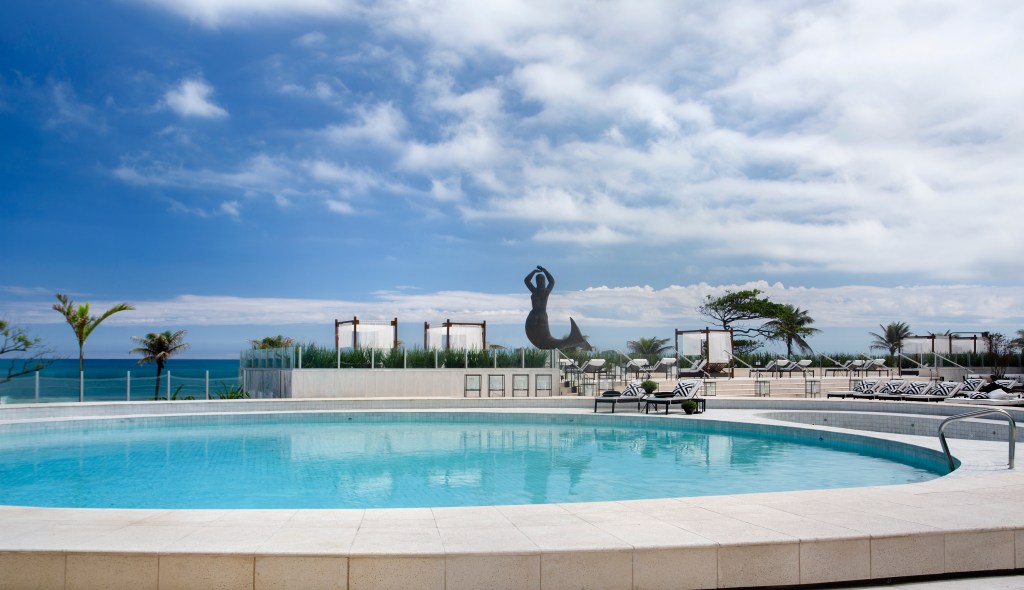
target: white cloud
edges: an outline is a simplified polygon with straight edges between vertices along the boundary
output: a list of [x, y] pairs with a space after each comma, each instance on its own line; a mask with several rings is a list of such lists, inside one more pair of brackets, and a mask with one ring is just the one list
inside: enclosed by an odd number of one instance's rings
[[211, 101], [210, 97], [214, 91], [213, 87], [199, 77], [194, 79], [183, 79], [176, 88], [169, 90], [165, 95], [163, 101], [165, 105], [182, 117], [219, 118], [228, 117], [228, 112]]
[[[156, 3], [212, 27], [277, 15], [315, 16], [317, 30], [297, 39], [303, 54], [325, 55], [363, 72], [406, 60], [400, 74], [370, 91], [350, 122], [322, 128], [312, 170], [316, 182], [342, 185], [341, 194], [315, 184], [319, 198], [351, 207], [347, 192], [372, 191], [383, 178], [398, 177], [433, 197], [442, 214], [454, 212], [469, 220], [519, 226], [536, 241], [612, 249], [624, 244], [689, 250], [708, 267], [841, 276], [910, 275], [916, 280], [983, 282], [1024, 273], [1024, 258], [1018, 257], [1019, 224], [1004, 221], [1024, 218], [1024, 122], [1017, 114], [1024, 97], [1024, 5], [1008, 0], [979, 3], [894, 1], [808, 0], [696, 2], [611, 0], [553, 3], [530, 0], [472, 3], [450, 1], [349, 4], [324, 0], [172, 2]], [[329, 78], [337, 72], [325, 64], [318, 74], [277, 86], [283, 91], [335, 101], [341, 88]], [[329, 18], [356, 20], [375, 44], [333, 45], [329, 27]], [[371, 165], [352, 153], [368, 145], [385, 149]]]
[[[808, 310], [820, 328], [862, 327], [903, 320], [922, 333], [930, 331], [986, 329], [991, 326], [1024, 324], [1024, 298], [1018, 288], [977, 285], [878, 287], [853, 285], [828, 288], [794, 287], [760, 281], [742, 284], [722, 285], [694, 284], [655, 289], [649, 286], [612, 287], [602, 286], [576, 291], [555, 290], [549, 302], [549, 314], [554, 322], [572, 316], [583, 325], [598, 327], [683, 327], [707, 323], [695, 311], [706, 295], [719, 296], [728, 290], [759, 289], [772, 300], [786, 302]], [[398, 317], [405, 322], [422, 322], [436, 318], [483, 319], [497, 325], [520, 325], [529, 311], [529, 295], [524, 289], [522, 293], [502, 294], [462, 291], [442, 291], [425, 293], [379, 292], [369, 301], [184, 295], [165, 300], [132, 301], [138, 311], [112, 316], [104, 325], [186, 325], [307, 324], [330, 323], [341, 314], [365, 317]], [[32, 301], [0, 301], [0, 316], [17, 317], [26, 324], [60, 324], [60, 316], [51, 312], [48, 300]], [[93, 301], [93, 306], [100, 310], [116, 302]]]
[[356, 122], [348, 125], [333, 125], [326, 128], [323, 132], [324, 136], [332, 141], [342, 143], [367, 142], [373, 143], [383, 146], [395, 146], [398, 142], [406, 127], [406, 122], [401, 112], [390, 103], [382, 103], [371, 106], [360, 106], [355, 109]]

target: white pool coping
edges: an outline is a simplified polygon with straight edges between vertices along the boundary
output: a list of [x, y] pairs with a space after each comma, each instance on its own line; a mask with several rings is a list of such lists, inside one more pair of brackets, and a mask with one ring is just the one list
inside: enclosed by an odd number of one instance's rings
[[[1006, 469], [1007, 444], [1002, 442], [951, 439], [950, 446], [963, 465], [953, 474], [922, 483], [860, 488], [627, 501], [481, 507], [343, 510], [145, 510], [0, 507], [0, 587], [81, 588], [101, 586], [143, 588], [470, 588], [702, 588], [808, 584], [1024, 568], [1024, 473]], [[672, 419], [730, 421], [845, 432], [939, 449], [938, 438], [839, 429], [782, 422], [765, 417], [763, 409], [715, 409], [713, 402], [708, 413], [695, 416], [672, 414]], [[591, 400], [545, 403], [558, 407], [517, 408], [523, 412], [591, 414]], [[147, 403], [113, 404], [119, 414], [141, 414]], [[51, 407], [42, 413], [69, 416], [77, 412]], [[408, 399], [393, 403], [408, 412]], [[799, 410], [800, 403], [787, 403], [787, 410]], [[508, 411], [497, 407], [471, 411]]]

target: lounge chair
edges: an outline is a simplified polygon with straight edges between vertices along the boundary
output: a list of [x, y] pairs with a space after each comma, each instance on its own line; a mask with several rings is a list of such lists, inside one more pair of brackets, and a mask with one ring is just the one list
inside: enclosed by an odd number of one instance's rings
[[656, 393], [652, 396], [647, 397], [644, 412], [649, 413], [650, 406], [654, 405], [657, 412], [657, 406], [661, 405], [665, 405], [665, 414], [667, 415], [671, 405], [680, 405], [686, 401], [691, 400], [695, 401], [697, 405], [697, 413], [703, 412], [705, 408], [705, 399], [697, 397], [697, 393], [700, 389], [701, 381], [694, 379], [682, 379], [677, 384], [671, 393]]
[[660, 371], [664, 371], [666, 379], [669, 378], [669, 373], [677, 364], [677, 359], [674, 357], [663, 357], [655, 365], [650, 368], [649, 373], [650, 374], [656, 373]]
[[[876, 399], [876, 396], [882, 388], [884, 388], [886, 384], [880, 380], [870, 380], [866, 379], [855, 385], [850, 397], [858, 399]], [[900, 381], [900, 385], [902, 385], [903, 381]], [[860, 390], [858, 392], [858, 386], [860, 386]]]
[[864, 361], [857, 361], [852, 360], [842, 363], [837, 363], [837, 366], [825, 368], [823, 373], [826, 377], [830, 372], [834, 375], [839, 373], [850, 374], [855, 368], [854, 364], [858, 362], [862, 365]]
[[699, 359], [699, 361], [692, 362], [690, 367], [686, 368], [680, 368], [677, 374], [679, 378], [696, 377], [702, 377], [706, 376], [705, 368], [707, 364], [707, 359]]
[[814, 369], [810, 368], [813, 362], [811, 359], [804, 359], [794, 363], [790, 363], [787, 365], [778, 369], [781, 378], [782, 373], [787, 373], [792, 374], [799, 371], [804, 377], [808, 372], [813, 377], [815, 374]]
[[884, 372], [886, 376], [890, 376], [893, 368], [886, 365], [884, 358], [878, 358], [867, 361], [861, 371], [866, 374], [870, 372], [877, 372], [880, 378]]
[[933, 383], [928, 381], [911, 381], [906, 385], [902, 391], [902, 399], [905, 401], [934, 401], [938, 402], [944, 400], [947, 396], [937, 392], [939, 391]]
[[636, 378], [640, 379], [642, 373], [645, 379], [650, 377], [651, 368], [647, 359], [643, 358], [638, 358], [636, 359], [630, 359], [626, 366], [626, 370], [627, 374], [631, 372], [635, 373]]
[[887, 382], [876, 390], [874, 395], [874, 399], [883, 400], [902, 401], [903, 392], [906, 388], [907, 382], [901, 379], [892, 379]]
[[781, 378], [781, 372], [792, 363], [787, 359], [776, 359], [778, 360], [773, 360], [763, 367], [756, 367], [750, 370], [751, 375], [757, 378], [761, 377], [766, 372], [771, 376], [778, 372]]
[[869, 391], [873, 392], [878, 383], [878, 380], [863, 380], [855, 384], [851, 390], [841, 390], [829, 392], [827, 395], [828, 398], [837, 397], [844, 399], [847, 397], [855, 397], [854, 393], [863, 393]]
[[611, 404], [611, 413], [614, 413], [618, 403], [636, 403], [638, 413], [641, 405], [647, 394], [638, 381], [634, 381], [627, 386], [623, 392], [613, 391], [604, 391], [601, 396], [595, 398], [594, 411], [596, 414], [598, 408], [598, 404]]

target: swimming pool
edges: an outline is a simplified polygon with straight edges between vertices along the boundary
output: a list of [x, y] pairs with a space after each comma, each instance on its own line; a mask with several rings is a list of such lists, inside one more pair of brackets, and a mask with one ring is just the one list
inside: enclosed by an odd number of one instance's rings
[[0, 439], [0, 493], [7, 504], [35, 506], [145, 508], [397, 508], [584, 502], [883, 485], [926, 481], [946, 472], [938, 457], [908, 454], [858, 438], [789, 428], [755, 429], [739, 424], [640, 417], [461, 412], [315, 412], [311, 413], [175, 416], [76, 421], [8, 429]]

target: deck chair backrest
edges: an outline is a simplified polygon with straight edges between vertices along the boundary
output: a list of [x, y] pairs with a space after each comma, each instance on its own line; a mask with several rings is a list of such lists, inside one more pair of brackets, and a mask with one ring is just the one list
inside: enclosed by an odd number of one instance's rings
[[809, 367], [813, 363], [813, 359], [805, 359], [798, 361], [797, 366], [801, 368], [805, 368]]
[[949, 397], [954, 395], [960, 391], [962, 384], [958, 382], [950, 381], [937, 382], [935, 386], [935, 394]]
[[932, 388], [931, 382], [925, 381], [913, 381], [908, 383], [902, 393], [909, 395], [927, 395]]
[[674, 388], [672, 397], [687, 399], [695, 397], [698, 389], [701, 382], [697, 380], [680, 380]]
[[900, 393], [907, 383], [900, 379], [893, 379], [885, 383], [879, 387], [876, 393], [881, 394], [891, 394]]

